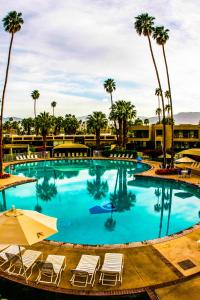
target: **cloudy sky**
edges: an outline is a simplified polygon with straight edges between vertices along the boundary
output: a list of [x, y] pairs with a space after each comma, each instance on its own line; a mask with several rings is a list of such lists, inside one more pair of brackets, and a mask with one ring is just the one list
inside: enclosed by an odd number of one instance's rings
[[[50, 102], [57, 101], [56, 114], [74, 113], [78, 116], [83, 116], [98, 110], [108, 113], [110, 105], [109, 97], [103, 89], [104, 79], [111, 78], [115, 79], [117, 88], [114, 94], [114, 100], [122, 99], [131, 101], [136, 107], [139, 116], [152, 116], [157, 106], [157, 100], [154, 94], [157, 83], [146, 38], [137, 36], [134, 27], [134, 17], [143, 12], [147, 12], [156, 18], [156, 24], [163, 25], [170, 30], [170, 39], [166, 45], [166, 49], [172, 84], [172, 93], [175, 113], [182, 111], [198, 111], [200, 94], [199, 84], [200, 80], [200, 37], [199, 33], [200, 23], [200, 9], [199, 0], [122, 0], [33, 0], [1, 0], [0, 15], [1, 20], [11, 9], [23, 13], [24, 23], [22, 30], [15, 35], [12, 56], [6, 99], [5, 116], [15, 116], [22, 117], [33, 116], [33, 101], [30, 96], [32, 90], [38, 89], [41, 95], [38, 101], [38, 112], [46, 110], [51, 112]], [[1, 92], [4, 78], [10, 35], [4, 31], [1, 22], [0, 31], [0, 84]], [[155, 53], [162, 79], [163, 90], [167, 89], [161, 48], [153, 43]]]

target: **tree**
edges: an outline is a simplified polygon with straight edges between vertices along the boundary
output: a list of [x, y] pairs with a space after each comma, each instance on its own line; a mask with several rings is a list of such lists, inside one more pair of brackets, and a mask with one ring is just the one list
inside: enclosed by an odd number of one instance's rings
[[134, 123], [134, 125], [143, 125], [143, 120], [139, 118], [137, 118]]
[[[106, 91], [106, 92], [110, 94], [111, 106], [111, 110], [113, 105], [113, 100], [112, 95], [114, 90], [115, 92], [116, 88], [116, 84], [114, 80], [115, 79], [108, 78], [110, 79], [105, 80], [104, 83], [104, 88]], [[115, 133], [117, 136], [117, 143], [119, 143], [119, 136], [118, 134], [116, 121], [115, 119], [114, 122]]]
[[113, 102], [112, 94], [116, 89], [116, 84], [114, 80], [115, 79], [108, 78], [110, 79], [105, 80], [104, 83], [104, 88], [106, 91], [106, 92], [110, 94], [111, 106], [112, 108]]
[[53, 117], [54, 115], [54, 110], [57, 104], [55, 101], [52, 101], [51, 104], [51, 106], [53, 110]]
[[144, 119], [144, 123], [145, 125], [149, 125], [150, 121], [149, 123], [149, 119], [145, 118], [147, 119]]
[[23, 128], [23, 132], [28, 135], [32, 134], [31, 133], [31, 130], [34, 126], [34, 121], [33, 119], [29, 117], [30, 118], [25, 118], [21, 121], [21, 125]]
[[[136, 32], [141, 36], [141, 35], [145, 35], [143, 36], [147, 37], [150, 50], [152, 59], [154, 66], [158, 83], [159, 90], [162, 91], [161, 83], [159, 74], [158, 70], [153, 51], [151, 42], [151, 38], [150, 38], [153, 32], [154, 34], [154, 17], [150, 16], [146, 13], [140, 15], [135, 18], [136, 20], [134, 25], [135, 25]], [[161, 92], [161, 96], [163, 115], [163, 164], [165, 167], [166, 163], [166, 133], [165, 114], [165, 107], [163, 93]]]
[[54, 131], [54, 135], [56, 135], [60, 134], [61, 130], [63, 126], [63, 121], [64, 121], [63, 117], [59, 116], [60, 117], [54, 117], [53, 120]]
[[36, 100], [39, 99], [40, 95], [39, 91], [38, 90], [34, 90], [33, 92], [32, 90], [31, 97], [33, 98], [34, 102], [34, 113], [35, 119], [37, 115], [36, 112]]
[[161, 108], [158, 107], [156, 110], [156, 115], [158, 115], [158, 122], [160, 125], [161, 121], [161, 116], [162, 112]]
[[93, 131], [95, 131], [96, 137], [96, 148], [99, 149], [100, 145], [100, 133], [101, 129], [105, 128], [107, 126], [108, 122], [105, 114], [101, 112], [95, 111], [97, 112], [93, 112], [93, 114], [88, 116], [87, 119], [87, 128]]
[[156, 88], [155, 93], [155, 94], [158, 98], [158, 108], [160, 108], [160, 96], [162, 95], [162, 91], [158, 88]]
[[170, 82], [169, 71], [166, 56], [165, 49], [165, 45], [169, 38], [169, 30], [164, 28], [164, 26], [159, 26], [154, 29], [153, 38], [156, 40], [157, 44], [161, 46], [162, 48], [163, 55], [167, 77], [168, 87], [168, 95], [170, 103], [169, 103], [171, 107], [171, 129], [172, 133], [171, 144], [172, 153], [171, 160], [171, 167], [175, 166], [174, 165], [174, 124], [173, 119], [174, 121], [173, 110], [173, 103], [172, 99], [171, 86]]
[[165, 111], [167, 112], [168, 116], [167, 115], [168, 121], [170, 119], [170, 115], [171, 107], [168, 103], [166, 106], [165, 104]]
[[117, 132], [118, 130], [119, 138], [119, 145], [121, 146], [125, 146], [127, 139], [128, 124], [134, 117], [135, 119], [136, 113], [135, 106], [128, 101], [122, 100], [118, 100], [112, 107], [109, 118], [112, 120], [115, 120], [118, 125]]
[[63, 121], [63, 126], [65, 134], [72, 135], [72, 134], [76, 134], [76, 132], [79, 127], [79, 123], [76, 117], [74, 116], [76, 115], [67, 114], [66, 115]]
[[3, 118], [4, 108], [5, 96], [8, 78], [9, 69], [10, 65], [11, 52], [15, 33], [16, 33], [21, 30], [21, 27], [24, 22], [22, 18], [22, 14], [15, 11], [10, 11], [7, 15], [3, 20], [3, 24], [5, 31], [11, 34], [10, 46], [9, 47], [8, 57], [6, 71], [5, 79], [4, 83], [2, 97], [1, 102], [1, 106], [0, 125], [0, 174], [4, 173], [3, 172]]
[[43, 139], [43, 146], [44, 152], [46, 149], [46, 138], [49, 133], [49, 131], [52, 125], [52, 116], [49, 115], [49, 113], [43, 112], [44, 113], [40, 113], [36, 118], [36, 121], [38, 125], [40, 134], [42, 135]]

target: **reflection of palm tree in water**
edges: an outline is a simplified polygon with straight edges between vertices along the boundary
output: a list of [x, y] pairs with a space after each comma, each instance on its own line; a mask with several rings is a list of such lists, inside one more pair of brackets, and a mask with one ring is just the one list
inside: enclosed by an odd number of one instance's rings
[[44, 172], [44, 178], [42, 183], [38, 183], [37, 181], [36, 188], [36, 194], [41, 200], [45, 201], [49, 201], [57, 194], [57, 190], [55, 182], [55, 172], [54, 175], [54, 183], [49, 183], [50, 178], [49, 177], [47, 172]]
[[92, 181], [87, 181], [87, 189], [90, 195], [91, 194], [95, 200], [99, 200], [105, 197], [109, 189], [107, 180], [105, 181], [101, 181], [101, 177], [105, 171], [105, 169], [101, 166], [97, 165], [93, 167], [89, 170], [90, 177], [91, 176], [95, 176], [96, 174], [96, 179], [91, 182]]
[[[114, 206], [118, 212], [121, 212], [129, 210], [133, 207], [136, 201], [136, 196], [132, 192], [128, 192], [127, 187], [127, 170], [125, 167], [121, 167], [121, 165], [118, 169], [117, 174], [115, 188], [114, 193], [110, 195], [110, 198], [111, 202]], [[117, 185], [118, 187], [118, 192], [117, 189]]]
[[[162, 232], [163, 218], [164, 210], [168, 210], [168, 217], [167, 224], [166, 235], [168, 235], [169, 229], [171, 212], [172, 198], [172, 189], [171, 185], [170, 188], [165, 188], [164, 185], [163, 185], [160, 192], [160, 190], [158, 187], [155, 191], [155, 195], [158, 197], [158, 203], [154, 205], [154, 208], [156, 212], [160, 212], [160, 219], [159, 232], [158, 236], [160, 239]], [[160, 202], [159, 198], [161, 195], [161, 205], [159, 202]]]

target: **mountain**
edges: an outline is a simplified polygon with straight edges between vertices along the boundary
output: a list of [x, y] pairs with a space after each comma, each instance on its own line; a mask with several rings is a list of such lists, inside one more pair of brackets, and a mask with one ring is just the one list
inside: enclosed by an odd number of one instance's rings
[[[176, 124], [199, 124], [200, 118], [200, 112], [181, 112], [179, 113], [174, 115], [175, 123]], [[156, 123], [158, 121], [158, 117], [152, 117], [148, 118], [151, 124]], [[147, 117], [138, 117], [141, 118], [143, 120]]]

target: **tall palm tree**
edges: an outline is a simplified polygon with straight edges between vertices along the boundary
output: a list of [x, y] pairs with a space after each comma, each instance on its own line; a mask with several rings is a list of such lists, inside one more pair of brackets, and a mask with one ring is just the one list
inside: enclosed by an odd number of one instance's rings
[[[140, 36], [143, 35], [146, 37], [147, 37], [150, 50], [156, 74], [159, 89], [162, 91], [161, 81], [160, 78], [158, 70], [153, 51], [151, 41], [151, 36], [154, 31], [154, 20], [155, 18], [149, 15], [147, 14], [149, 13], [145, 13], [140, 15], [135, 18], [136, 20], [134, 24], [135, 26], [136, 31]], [[165, 167], [166, 163], [166, 133], [165, 114], [165, 107], [163, 94], [161, 91], [161, 96], [163, 115], [163, 164]]]
[[46, 149], [46, 138], [49, 133], [50, 128], [51, 130], [52, 122], [52, 116], [49, 115], [49, 113], [43, 112], [44, 113], [40, 113], [36, 118], [39, 128], [39, 130], [43, 138], [43, 146], [44, 152]]
[[54, 115], [54, 110], [57, 104], [57, 102], [56, 101], [52, 101], [51, 104], [52, 110], [53, 108], [53, 117]]
[[33, 92], [32, 90], [31, 97], [33, 98], [34, 102], [34, 113], [35, 119], [37, 115], [36, 112], [36, 101], [40, 96], [40, 94], [38, 90], [34, 90]]
[[93, 114], [88, 116], [87, 119], [87, 127], [93, 131], [95, 131], [96, 137], [96, 148], [99, 149], [100, 145], [100, 133], [101, 129], [105, 128], [107, 126], [108, 122], [105, 114], [101, 112], [95, 111], [97, 112], [93, 112]]
[[17, 13], [16, 11], [12, 11], [7, 14], [7, 15], [3, 20], [3, 24], [5, 31], [11, 34], [10, 46], [9, 47], [8, 57], [6, 71], [5, 79], [4, 83], [2, 97], [1, 102], [1, 106], [0, 125], [0, 174], [4, 173], [3, 172], [3, 124], [3, 120], [4, 106], [6, 89], [10, 64], [11, 52], [15, 33], [16, 33], [21, 30], [21, 27], [24, 22], [22, 18], [22, 13]]
[[111, 106], [112, 108], [113, 102], [112, 94], [116, 89], [116, 84], [114, 80], [115, 79], [108, 78], [110, 79], [105, 80], [104, 83], [104, 88], [106, 91], [106, 92], [110, 94]]
[[156, 115], [158, 115], [158, 121], [160, 125], [161, 122], [161, 116], [162, 112], [161, 108], [158, 107], [156, 110]]
[[[104, 81], [104, 88], [106, 91], [106, 92], [110, 94], [111, 108], [112, 110], [113, 103], [113, 99], [112, 95], [113, 93], [116, 89], [116, 84], [114, 80], [115, 79], [108, 78], [108, 79]], [[116, 121], [115, 119], [114, 122], [115, 133], [117, 137], [117, 143], [119, 143], [119, 136], [118, 134]]]
[[168, 93], [170, 102], [171, 110], [171, 129], [172, 133], [171, 144], [172, 153], [171, 160], [171, 165], [173, 168], [174, 164], [174, 124], [173, 119], [174, 121], [173, 110], [173, 103], [172, 99], [171, 86], [170, 82], [169, 71], [166, 56], [165, 49], [165, 45], [169, 38], [169, 30], [164, 28], [164, 26], [159, 26], [154, 29], [153, 38], [156, 40], [157, 44], [162, 46], [162, 50], [164, 59], [167, 77], [168, 87]]

